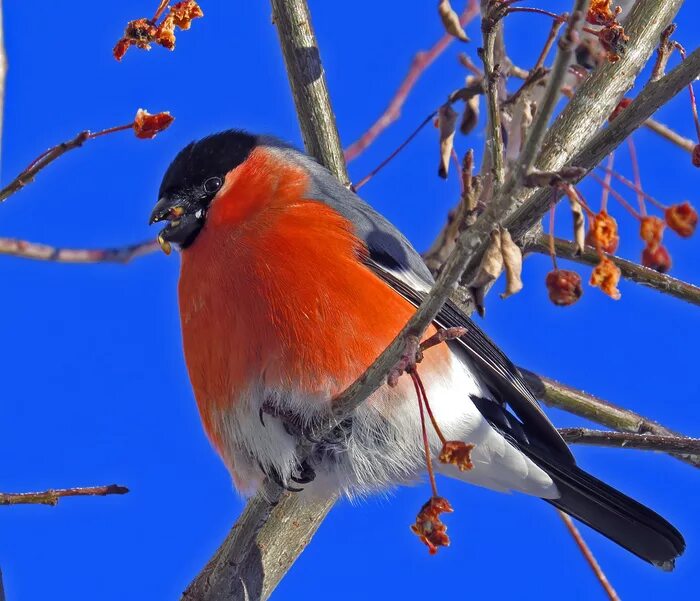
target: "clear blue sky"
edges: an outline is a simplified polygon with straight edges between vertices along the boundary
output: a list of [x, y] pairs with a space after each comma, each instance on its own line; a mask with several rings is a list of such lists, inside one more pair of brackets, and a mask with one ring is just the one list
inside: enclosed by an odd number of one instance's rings
[[[22, 491], [117, 482], [132, 488], [128, 496], [64, 500], [58, 507], [13, 507], [0, 510], [0, 559], [9, 601], [50, 599], [175, 599], [211, 555], [243, 506], [202, 432], [182, 358], [176, 296], [179, 257], [157, 253], [127, 265], [74, 266], [0, 257], [2, 399], [0, 403], [0, 491]], [[145, 225], [163, 172], [174, 154], [191, 139], [225, 128], [243, 127], [301, 142], [268, 2], [202, 2], [206, 17], [178, 36], [177, 51], [130, 51], [121, 65], [112, 60], [110, 50], [128, 19], [151, 14], [156, 0], [102, 3], [79, 0], [69, 3], [4, 2], [9, 67], [1, 176], [6, 183], [39, 152], [85, 128], [99, 129], [129, 121], [138, 107], [173, 112], [174, 127], [153, 141], [138, 141], [128, 133], [98, 140], [60, 160], [1, 208], [0, 234], [65, 246], [101, 247], [136, 242], [155, 234]], [[603, 594], [553, 510], [541, 501], [442, 482], [440, 491], [452, 501], [456, 512], [447, 518], [453, 546], [431, 558], [408, 528], [429, 493], [426, 485], [400, 490], [388, 497], [338, 505], [276, 593], [278, 599], [456, 599], [601, 599]], [[689, 434], [700, 435], [697, 341], [700, 319], [697, 309], [633, 284], [622, 283], [623, 300], [615, 303], [588, 287], [579, 305], [563, 310], [549, 304], [543, 283], [548, 261], [538, 256], [526, 262], [524, 292], [506, 302], [491, 294], [484, 327], [518, 363], [631, 408]], [[359, 0], [351, 4], [311, 1], [342, 139], [348, 145], [378, 116], [405, 73], [415, 50], [428, 47], [442, 33], [431, 2], [385, 3]], [[700, 568], [700, 526], [697, 515], [700, 479], [692, 468], [668, 457], [627, 450], [576, 448], [581, 465], [664, 514], [685, 533], [689, 549], [672, 575], [658, 572], [587, 529], [583, 533], [624, 599], [688, 598], [696, 595]], [[434, 239], [458, 193], [457, 179], [438, 180], [436, 133], [428, 127], [402, 155], [362, 191], [365, 198], [392, 219], [422, 251]], [[463, 48], [475, 59], [475, 43], [452, 47], [419, 82], [400, 118], [350, 170], [357, 180], [393, 149], [464, 77], [454, 57]], [[644, 131], [636, 135], [647, 190], [667, 202], [697, 199], [698, 175], [684, 153]], [[542, 16], [518, 15], [507, 21], [511, 56], [524, 67], [533, 63], [549, 24]], [[700, 283], [697, 237], [688, 241], [667, 235], [676, 276]], [[691, 50], [700, 44], [700, 7], [689, 1], [681, 12], [677, 38]], [[687, 136], [694, 135], [686, 92], [659, 116]], [[620, 254], [635, 259], [641, 250], [634, 221], [613, 205], [623, 231]], [[483, 146], [479, 132], [457, 139], [458, 150]], [[549, 411], [557, 425], [580, 424], [572, 415]], [[583, 191], [597, 205], [600, 189], [588, 184]], [[619, 168], [630, 173], [626, 155], [620, 151]], [[560, 218], [561, 234], [568, 234], [569, 215]], [[538, 3], [562, 11], [569, 2]]]

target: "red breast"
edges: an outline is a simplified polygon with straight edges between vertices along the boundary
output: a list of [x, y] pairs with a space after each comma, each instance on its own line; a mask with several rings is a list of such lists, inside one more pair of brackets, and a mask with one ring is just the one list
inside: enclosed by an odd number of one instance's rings
[[[274, 149], [256, 148], [245, 162], [228, 174], [224, 186], [209, 210], [206, 224], [193, 244], [183, 252], [179, 292], [185, 358], [205, 428], [219, 448], [213, 429], [211, 409], [225, 409], [253, 383], [261, 382], [266, 388], [305, 392], [329, 398], [341, 391], [364, 371], [396, 335], [415, 309], [377, 277], [359, 260], [366, 248], [353, 234], [352, 224], [324, 203], [304, 199], [308, 179], [305, 171], [276, 157]], [[430, 352], [430, 362], [448, 359], [446, 346]]]

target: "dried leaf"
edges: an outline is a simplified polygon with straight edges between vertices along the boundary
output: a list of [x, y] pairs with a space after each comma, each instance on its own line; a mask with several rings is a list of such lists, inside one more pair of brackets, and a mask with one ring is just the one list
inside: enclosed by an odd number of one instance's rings
[[133, 127], [136, 137], [142, 139], [151, 139], [171, 125], [174, 119], [168, 112], [163, 112], [155, 114], [151, 114], [143, 109], [138, 109], [133, 123]]
[[417, 516], [415, 524], [411, 526], [411, 530], [420, 537], [421, 541], [428, 546], [429, 552], [432, 555], [436, 554], [438, 547], [445, 546], [449, 546], [450, 542], [449, 538], [446, 533], [447, 527], [441, 522], [439, 517], [441, 513], [451, 513], [453, 510], [449, 502], [444, 498], [435, 496], [430, 499], [421, 509]]
[[445, 442], [439, 455], [439, 460], [443, 463], [448, 464], [452, 464], [458, 467], [460, 471], [467, 471], [473, 469], [474, 466], [471, 459], [471, 452], [476, 445], [458, 441], [448, 441]]
[[510, 233], [507, 229], [502, 229], [500, 233], [502, 258], [506, 273], [506, 290], [500, 296], [503, 300], [522, 290], [523, 284], [521, 277], [523, 260], [521, 250], [513, 240]]
[[667, 225], [679, 235], [686, 238], [692, 236], [697, 225], [698, 219], [698, 214], [692, 205], [688, 201], [671, 206], [665, 210], [665, 220]]
[[443, 26], [448, 33], [460, 40], [468, 43], [469, 39], [461, 25], [458, 15], [451, 6], [449, 0], [440, 0], [438, 4], [438, 12], [442, 22]]
[[580, 255], [584, 252], [586, 235], [585, 230], [585, 219], [581, 205], [578, 200], [570, 196], [569, 199], [573, 219], [574, 241], [576, 245], [576, 255]]
[[621, 294], [617, 288], [621, 275], [619, 268], [607, 257], [603, 257], [593, 271], [589, 282], [592, 286], [600, 288], [603, 292], [614, 300], [620, 300]]
[[[470, 133], [476, 126], [479, 120], [480, 94], [473, 94], [464, 99], [464, 108], [459, 128], [461, 134], [466, 135]], [[470, 76], [466, 78], [466, 86], [469, 87], [474, 85], [477, 79], [477, 78]]]
[[474, 288], [483, 288], [497, 279], [503, 270], [503, 257], [501, 249], [501, 236], [499, 230], [493, 230], [490, 235], [491, 240], [483, 256], [474, 279], [470, 282], [469, 287]]
[[581, 297], [583, 292], [581, 278], [579, 274], [572, 271], [555, 269], [547, 274], [546, 279], [546, 285], [550, 299], [556, 306], [568, 306], [577, 302]]
[[642, 265], [655, 270], [661, 273], [667, 273], [670, 269], [672, 265], [671, 255], [663, 245], [659, 244], [655, 248], [645, 247], [642, 253]]
[[439, 176], [444, 179], [447, 178], [454, 139], [456, 122], [458, 114], [452, 108], [448, 103], [440, 107], [438, 114], [438, 124], [440, 139], [440, 162], [438, 172]]

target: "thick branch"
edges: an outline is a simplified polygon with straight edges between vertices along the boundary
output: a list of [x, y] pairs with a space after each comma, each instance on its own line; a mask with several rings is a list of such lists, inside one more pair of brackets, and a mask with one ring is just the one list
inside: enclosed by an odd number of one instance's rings
[[[536, 374], [520, 367], [521, 372], [537, 397], [549, 406], [558, 408], [619, 431], [637, 434], [649, 434], [679, 438], [687, 437], [641, 415], [579, 390], [567, 386], [556, 381]], [[700, 467], [700, 454], [696, 455], [674, 452], [673, 456], [695, 467]]]
[[320, 160], [345, 186], [350, 183], [336, 125], [335, 116], [331, 106], [326, 80], [306, 0], [272, 0], [273, 19], [277, 29], [306, 150], [311, 155]]
[[[610, 259], [619, 267], [623, 278], [640, 284], [693, 304], [700, 305], [700, 288], [693, 285], [619, 257], [610, 255]], [[555, 253], [557, 257], [565, 258], [576, 262], [593, 266], [597, 264], [600, 260], [596, 250], [587, 246], [581, 255], [576, 255], [576, 244], [560, 239], [555, 239]], [[526, 251], [532, 251], [544, 254], [549, 254], [549, 238], [541, 233], [540, 235], [527, 244]]]
[[51, 505], [55, 507], [61, 498], [76, 496], [103, 496], [115, 494], [125, 494], [129, 492], [128, 488], [114, 484], [113, 485], [64, 489], [52, 489], [41, 492], [15, 493], [0, 493], [0, 505], [37, 504]]
[[610, 447], [635, 449], [670, 453], [695, 454], [700, 454], [700, 439], [648, 434], [640, 434], [621, 432], [615, 432], [572, 427], [573, 428], [560, 428], [559, 432], [568, 444], [583, 444]]

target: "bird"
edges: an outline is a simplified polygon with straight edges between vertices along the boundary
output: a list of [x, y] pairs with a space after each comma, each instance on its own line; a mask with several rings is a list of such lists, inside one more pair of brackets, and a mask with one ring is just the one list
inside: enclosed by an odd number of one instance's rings
[[[360, 376], [401, 330], [434, 283], [433, 276], [405, 235], [311, 157], [278, 138], [231, 129], [192, 142], [176, 155], [165, 172], [149, 223], [166, 222], [157, 237], [166, 253], [176, 244], [181, 256], [178, 297], [185, 362], [204, 430], [232, 476], [235, 489], [252, 496], [268, 477], [295, 494], [364, 496], [420, 481], [426, 469], [420, 410], [411, 378], [401, 377], [394, 387], [383, 385], [347, 418], [321, 437], [310, 435], [329, 419], [333, 399]], [[448, 301], [426, 335], [444, 328], [463, 327], [462, 335], [426, 351], [418, 369], [436, 421], [446, 438], [471, 444], [471, 470], [435, 461], [435, 469], [442, 475], [501, 492], [515, 491], [538, 497], [589, 526], [647, 562], [668, 571], [686, 547], [680, 532], [660, 515], [579, 468], [573, 454], [542, 409], [517, 368], [467, 315]], [[433, 431], [429, 433], [430, 454], [438, 455], [441, 443]]]

